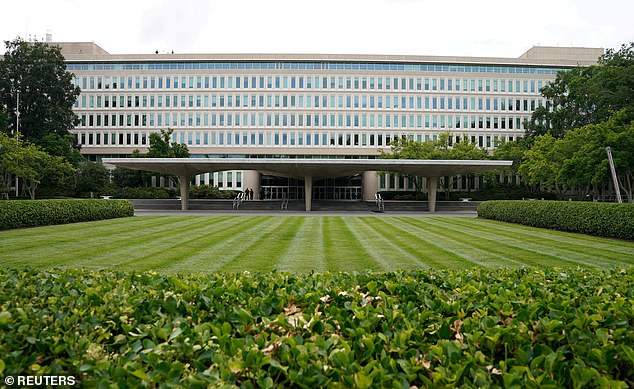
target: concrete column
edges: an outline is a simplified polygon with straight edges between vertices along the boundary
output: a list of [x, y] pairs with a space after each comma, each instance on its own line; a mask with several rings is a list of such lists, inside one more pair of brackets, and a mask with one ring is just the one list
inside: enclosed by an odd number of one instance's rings
[[304, 178], [305, 192], [305, 210], [309, 213], [312, 209], [312, 183], [313, 177], [311, 176], [305, 176]]
[[247, 188], [253, 190], [253, 199], [255, 200], [259, 199], [260, 189], [261, 173], [256, 171], [249, 170], [243, 171], [243, 175], [242, 184], [243, 190]]
[[188, 210], [189, 208], [189, 182], [191, 177], [186, 175], [182, 175], [184, 176], [178, 176], [180, 189], [181, 205], [181, 210]]
[[437, 189], [438, 177], [427, 177], [428, 206], [429, 212], [435, 212], [436, 208], [436, 197]]
[[375, 171], [365, 171], [362, 176], [363, 194], [363, 201], [375, 201], [375, 193], [379, 190], [378, 181], [378, 173]]

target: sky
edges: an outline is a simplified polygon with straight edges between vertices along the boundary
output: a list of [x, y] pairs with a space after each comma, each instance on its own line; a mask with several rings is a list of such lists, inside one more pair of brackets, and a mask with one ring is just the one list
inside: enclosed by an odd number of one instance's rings
[[615, 48], [634, 40], [634, 0], [313, 0], [111, 0], [107, 1], [79, 0], [0, 0], [0, 38], [4, 41], [18, 38], [42, 40], [49, 29], [56, 42], [94, 42], [112, 54], [139, 54], [159, 52], [192, 53], [272, 53], [426, 55], [517, 57], [534, 45]]

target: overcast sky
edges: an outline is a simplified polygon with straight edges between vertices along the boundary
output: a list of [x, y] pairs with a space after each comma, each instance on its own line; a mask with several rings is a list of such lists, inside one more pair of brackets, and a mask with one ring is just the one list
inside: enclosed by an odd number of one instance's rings
[[113, 0], [106, 1], [77, 0], [0, 0], [0, 37], [4, 41], [20, 36], [26, 39], [31, 35], [42, 39], [50, 29], [55, 41], [93, 41], [112, 54], [125, 54], [163, 52], [192, 53], [328, 53], [439, 55], [517, 57], [534, 45], [618, 48], [624, 43], [634, 41], [634, 1], [630, 0], [309, 0]]

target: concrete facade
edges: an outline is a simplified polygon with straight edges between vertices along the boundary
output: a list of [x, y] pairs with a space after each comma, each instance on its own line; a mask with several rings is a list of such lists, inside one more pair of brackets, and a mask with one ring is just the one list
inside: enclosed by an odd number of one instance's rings
[[[450, 133], [452, 142], [466, 138], [484, 148], [493, 149], [497, 142], [516, 139], [524, 134], [524, 121], [529, 119], [534, 109], [544, 104], [539, 90], [555, 78], [558, 71], [596, 63], [603, 49], [534, 47], [518, 58], [436, 56], [273, 54], [111, 54], [94, 43], [58, 43], [76, 83], [82, 90], [74, 108], [82, 123], [73, 130], [85, 155], [94, 160], [128, 156], [135, 150], [146, 151], [150, 133], [169, 128], [174, 128], [173, 141], [186, 144], [194, 158], [301, 159], [371, 160], [377, 158], [382, 150], [389, 150], [390, 140], [403, 137], [422, 142], [438, 139], [441, 134]], [[263, 175], [254, 170], [202, 171], [194, 180], [195, 184], [210, 184], [226, 189], [260, 188]], [[388, 174], [380, 179], [364, 170], [362, 188], [353, 188], [366, 199], [379, 190], [411, 190], [408, 183]]]

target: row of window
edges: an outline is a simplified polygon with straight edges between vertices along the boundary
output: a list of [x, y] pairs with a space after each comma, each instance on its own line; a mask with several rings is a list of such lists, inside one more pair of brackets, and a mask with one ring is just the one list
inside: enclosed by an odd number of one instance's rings
[[[242, 171], [226, 171], [222, 172], [216, 172], [197, 175], [194, 181], [196, 185], [209, 185], [216, 186], [221, 189], [242, 189]], [[412, 177], [401, 175], [385, 173], [379, 173], [379, 190], [416, 190], [416, 186]], [[452, 190], [477, 190], [485, 185], [484, 177], [479, 177], [465, 175], [457, 177], [453, 177], [448, 184]], [[495, 177], [501, 182], [507, 183], [512, 182], [515, 186], [517, 182], [517, 176]], [[439, 191], [444, 188], [443, 183], [439, 183]], [[263, 187], [263, 192], [272, 189], [269, 187]], [[159, 183], [155, 181], [154, 186]], [[427, 184], [423, 184], [424, 189]], [[286, 186], [284, 189], [289, 190]]]
[[[438, 134], [407, 134], [367, 132], [359, 133], [325, 132], [306, 133], [302, 132], [271, 132], [267, 131], [251, 132], [209, 131], [175, 131], [172, 135], [172, 141], [190, 146], [304, 146], [308, 147], [335, 146], [378, 147], [389, 146], [392, 139], [405, 137], [420, 142], [427, 142], [438, 139]], [[98, 132], [76, 132], [77, 142], [83, 146], [148, 146], [149, 132], [116, 132], [100, 131]], [[471, 141], [482, 147], [492, 148], [498, 139], [512, 140], [513, 136], [504, 135], [466, 135]], [[456, 141], [460, 141], [461, 135], [456, 135]]]
[[196, 176], [196, 180], [199, 185], [209, 185], [216, 186], [221, 189], [242, 189], [242, 171], [225, 171], [223, 172], [218, 172], [202, 174]]
[[75, 104], [75, 108], [89, 109], [118, 108], [273, 108], [308, 109], [372, 109], [427, 110], [516, 111], [532, 112], [538, 106], [542, 106], [543, 99], [525, 99], [500, 97], [428, 96], [319, 95], [134, 95], [90, 95], [82, 94]]
[[560, 71], [567, 71], [567, 68], [524, 66], [474, 65], [449, 64], [399, 63], [353, 62], [298, 62], [261, 61], [253, 62], [244, 61], [238, 62], [225, 62], [216, 61], [212, 62], [153, 62], [143, 63], [139, 62], [129, 63], [67, 63], [67, 70], [71, 72], [76, 71], [113, 71], [154, 70], [247, 70], [251, 69], [258, 70], [338, 70], [397, 71], [472, 73], [521, 74], [555, 75]]
[[83, 76], [74, 78], [74, 84], [84, 90], [123, 89], [160, 89], [281, 89], [321, 89], [344, 90], [377, 90], [444, 91], [522, 93], [539, 93], [544, 85], [544, 80], [467, 79], [451, 78], [378, 77], [356, 76], [340, 76], [336, 77], [316, 76], [278, 76], [122, 76], [118, 77], [110, 76]]
[[[487, 184], [484, 176], [463, 175], [451, 177], [448, 183], [438, 182], [438, 191], [445, 189], [445, 183], [451, 189], [459, 191], [473, 190], [477, 190], [483, 187]], [[416, 189], [413, 177], [395, 174], [383, 173], [379, 173], [379, 190], [407, 190], [411, 191]], [[515, 175], [498, 175], [495, 175], [495, 181], [500, 183], [516, 185], [519, 183], [519, 177]], [[426, 188], [426, 183], [424, 180], [423, 188]]]
[[502, 116], [469, 115], [407, 114], [313, 114], [288, 114], [254, 113], [250, 114], [212, 113], [173, 113], [151, 114], [81, 114], [79, 128], [86, 127], [227, 127], [286, 127], [294, 128], [301, 127], [362, 128], [369, 128], [450, 129], [454, 128], [505, 129], [523, 130], [523, 122], [529, 116], [516, 116], [512, 117]]

